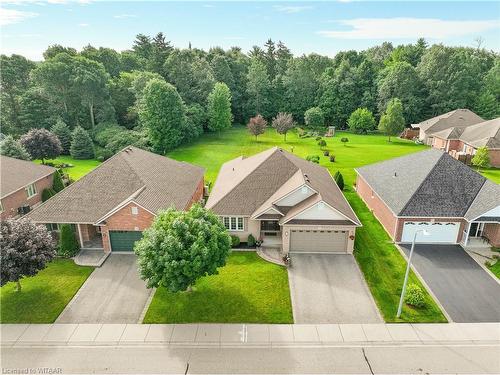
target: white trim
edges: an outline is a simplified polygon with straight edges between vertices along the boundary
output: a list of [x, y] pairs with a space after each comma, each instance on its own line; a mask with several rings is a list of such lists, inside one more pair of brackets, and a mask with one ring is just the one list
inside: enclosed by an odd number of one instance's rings
[[[30, 199], [36, 196], [38, 193], [36, 186], [36, 183], [30, 183], [32, 184], [26, 185], [25, 190], [27, 194], [27, 199]], [[33, 192], [34, 193], [30, 195], [29, 191], [31, 190], [32, 187]]]
[[80, 225], [82, 224], [76, 224], [78, 229], [79, 238], [81, 247], [83, 248], [84, 247], [84, 243], [83, 241]]
[[[304, 183], [286, 194], [285, 195], [278, 198], [271, 203], [272, 205], [276, 205], [276, 201], [277, 202], [284, 199], [292, 194], [296, 192], [300, 189], [305, 186], [312, 191], [314, 192], [312, 193], [320, 194], [316, 190], [306, 183], [304, 181]], [[306, 199], [310, 197], [311, 195], [310, 196], [306, 198]], [[303, 201], [302, 199], [301, 203]], [[298, 204], [301, 202], [297, 203]]]
[[[221, 215], [220, 218], [225, 228], [225, 221], [224, 219], [227, 218], [229, 219], [229, 228], [226, 228], [229, 232], [244, 232], [245, 230], [245, 217], [241, 216], [227, 215]], [[236, 229], [232, 229], [232, 220], [233, 218], [236, 219]], [[242, 229], [238, 229], [238, 222], [241, 217], [242, 221]]]
[[[58, 170], [54, 168], [54, 171], [35, 180], [21, 187], [6, 194], [0, 197], [0, 199], [3, 199], [23, 189], [32, 184], [36, 184], [39, 181], [53, 174]], [[52, 166], [51, 168], [53, 168]]]
[[284, 225], [294, 218], [298, 215], [307, 211], [315, 207], [317, 204], [322, 203], [324, 204], [352, 223], [357, 226], [361, 226], [357, 223], [356, 223], [351, 219], [350, 219], [339, 211], [327, 203], [323, 200], [319, 200], [319, 201], [314, 203], [309, 206], [298, 212], [287, 220], [282, 222], [280, 225]]
[[140, 188], [116, 206], [102, 217], [95, 221], [95, 223], [99, 223], [101, 222], [124, 207], [129, 203], [133, 201], [133, 200], [138, 194], [144, 190], [146, 186], [143, 186]]
[[[260, 216], [268, 213], [269, 210], [273, 210], [274, 211], [278, 214], [282, 216], [286, 216], [277, 209], [271, 206], [272, 207], [269, 207], [255, 215], [252, 215], [250, 218], [257, 220], [259, 220], [260, 219], [256, 219]], [[266, 220], [265, 218], [264, 220]]]

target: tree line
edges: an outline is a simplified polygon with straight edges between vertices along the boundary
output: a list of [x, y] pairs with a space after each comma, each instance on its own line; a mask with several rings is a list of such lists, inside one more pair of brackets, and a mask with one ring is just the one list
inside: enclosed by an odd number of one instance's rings
[[[413, 44], [394, 46], [387, 42], [360, 52], [350, 51], [340, 52], [333, 58], [316, 54], [294, 56], [283, 42], [276, 43], [270, 39], [261, 47], [255, 46], [246, 54], [238, 46], [226, 50], [216, 47], [206, 51], [195, 48], [174, 48], [161, 32], [154, 37], [138, 34], [130, 50], [119, 52], [109, 48], [88, 46], [79, 51], [73, 48], [54, 45], [48, 47], [41, 62], [33, 62], [19, 55], [1, 56], [1, 110], [2, 133], [18, 137], [34, 128], [51, 129], [60, 121], [72, 130], [78, 127], [88, 132], [97, 148], [98, 154], [115, 152], [126, 145], [150, 146], [158, 152], [165, 152], [208, 131], [219, 131], [230, 126], [232, 122], [246, 124], [250, 118], [260, 114], [263, 119], [251, 123], [254, 128], [281, 115], [291, 114], [295, 122], [303, 123], [322, 115], [324, 124], [345, 129], [358, 118], [364, 119], [362, 131], [376, 128], [367, 114], [371, 114], [375, 123], [379, 123], [390, 102], [397, 98], [402, 107], [402, 115], [407, 125], [459, 108], [469, 108], [486, 119], [498, 117], [500, 113], [500, 60], [498, 54], [480, 48], [450, 47], [439, 44], [430, 46], [422, 39]], [[350, 120], [358, 108], [364, 110]]]

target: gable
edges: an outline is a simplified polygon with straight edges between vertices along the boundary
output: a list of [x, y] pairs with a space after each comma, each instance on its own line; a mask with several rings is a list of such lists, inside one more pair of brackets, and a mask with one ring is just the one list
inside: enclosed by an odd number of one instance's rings
[[299, 188], [283, 197], [275, 201], [274, 204], [278, 206], [284, 206], [289, 207], [294, 206], [299, 203], [316, 193], [308, 185], [304, 185]]
[[293, 217], [294, 220], [344, 220], [349, 219], [330, 207], [322, 201], [320, 201], [298, 214]]

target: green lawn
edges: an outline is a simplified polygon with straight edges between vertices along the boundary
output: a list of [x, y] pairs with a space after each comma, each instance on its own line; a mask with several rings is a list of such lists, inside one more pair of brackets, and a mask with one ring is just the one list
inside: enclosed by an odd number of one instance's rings
[[500, 168], [489, 168], [491, 169], [483, 170], [480, 173], [487, 178], [495, 182], [496, 183], [500, 183]]
[[500, 260], [496, 260], [496, 262], [492, 265], [487, 268], [491, 269], [489, 270], [494, 273], [496, 277], [500, 279]]
[[144, 319], [144, 323], [186, 323], [203, 322], [226, 323], [293, 323], [287, 272], [285, 268], [263, 260], [254, 252], [233, 252], [229, 257], [226, 266], [221, 268], [218, 275], [204, 277], [198, 280], [192, 292], [172, 293], [163, 288], [159, 288], [155, 294]]
[[15, 283], [9, 283], [0, 288], [0, 323], [53, 323], [91, 273], [94, 268], [78, 266], [70, 259], [56, 259], [49, 264], [45, 269], [39, 272], [36, 276], [27, 278], [21, 280], [22, 290], [18, 293], [15, 288]]
[[[67, 173], [68, 173], [71, 178], [76, 181], [88, 173], [99, 165], [101, 163], [98, 161], [93, 159], [87, 160], [80, 160], [74, 159], [70, 156], [61, 156], [56, 159], [52, 160], [46, 160], [49, 162], [56, 164], [65, 163], [74, 165], [71, 167], [62, 169]], [[36, 162], [41, 163], [38, 159]]]

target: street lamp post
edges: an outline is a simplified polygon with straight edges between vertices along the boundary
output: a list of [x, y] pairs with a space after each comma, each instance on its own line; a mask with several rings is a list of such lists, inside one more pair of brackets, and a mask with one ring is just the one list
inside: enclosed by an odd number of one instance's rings
[[415, 232], [411, 248], [410, 253], [408, 260], [407, 265], [404, 281], [402, 291], [400, 298], [397, 314], [397, 318], [399, 318], [401, 314], [402, 310], [403, 302], [405, 294], [408, 279], [411, 263], [412, 258], [414, 250], [417, 234], [421, 232], [426, 236], [430, 234], [426, 231], [427, 230], [421, 229]]

